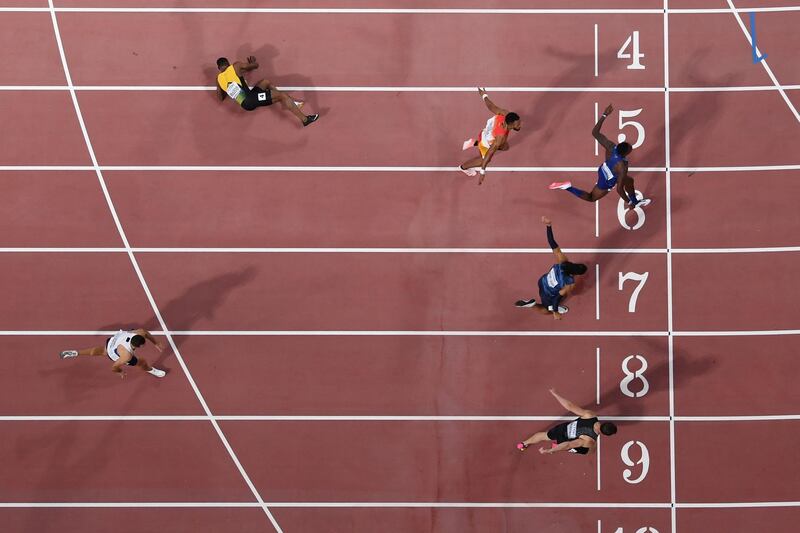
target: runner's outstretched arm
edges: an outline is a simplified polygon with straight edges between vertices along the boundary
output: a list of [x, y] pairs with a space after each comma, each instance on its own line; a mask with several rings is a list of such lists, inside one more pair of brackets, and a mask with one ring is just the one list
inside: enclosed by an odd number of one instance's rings
[[490, 100], [484, 88], [478, 88], [478, 91], [488, 109], [495, 115], [504, 115], [508, 114], [508, 111], [500, 107], [495, 104]]

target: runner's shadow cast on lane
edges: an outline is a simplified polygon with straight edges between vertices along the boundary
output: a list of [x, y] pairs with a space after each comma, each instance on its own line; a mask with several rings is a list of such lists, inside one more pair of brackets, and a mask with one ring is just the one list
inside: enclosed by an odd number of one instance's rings
[[[181, 295], [164, 305], [159, 307], [162, 317], [170, 330], [189, 331], [200, 320], [214, 318], [216, 310], [223, 302], [231, 292], [247, 284], [256, 278], [256, 267], [249, 266], [236, 272], [227, 273], [194, 284], [184, 291]], [[134, 329], [142, 327], [148, 330], [159, 330], [160, 326], [154, 315], [138, 323], [128, 322], [113, 323], [98, 328], [104, 330]], [[152, 362], [153, 366], [162, 367], [163, 363], [169, 356], [171, 352], [167, 344], [163, 353], [151, 352], [159, 356]], [[174, 339], [178, 348], [183, 343], [183, 337]]]
[[[685, 350], [673, 348], [673, 360], [681, 360], [681, 380], [674, 379], [673, 390], [677, 391], [691, 384], [692, 380], [707, 373], [713, 369], [718, 355], [714, 354], [695, 356], [688, 354]], [[618, 406], [617, 415], [634, 417], [649, 416], [657, 416], [661, 414], [645, 412], [635, 398], [622, 398], [618, 383], [601, 393], [600, 404], [597, 409], [601, 418], [609, 407]], [[650, 386], [648, 394], [669, 390], [669, 364], [668, 357], [661, 358], [659, 363], [648, 368], [644, 374]], [[657, 342], [662, 338], [643, 337], [642, 341], [649, 345], [648, 352], [653, 353], [660, 353], [666, 346]], [[637, 421], [620, 421], [617, 426], [632, 426], [641, 423]], [[633, 392], [641, 390], [631, 386]]]

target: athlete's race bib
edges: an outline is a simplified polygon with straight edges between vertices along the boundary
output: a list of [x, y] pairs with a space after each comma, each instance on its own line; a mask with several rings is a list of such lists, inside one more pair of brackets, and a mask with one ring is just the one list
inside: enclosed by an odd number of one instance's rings
[[566, 434], [567, 432], [567, 437], [570, 439], [575, 439], [577, 436], [577, 421], [574, 421], [569, 424], [568, 423]]
[[555, 269], [556, 268], [551, 268], [547, 275], [547, 283], [550, 288], [554, 288], [558, 286], [558, 282], [557, 275]]
[[226, 92], [232, 99], [236, 100], [242, 92], [241, 88], [237, 83], [230, 82], [227, 87]]
[[258, 101], [266, 101], [267, 94], [265, 93], [259, 93], [258, 96]]

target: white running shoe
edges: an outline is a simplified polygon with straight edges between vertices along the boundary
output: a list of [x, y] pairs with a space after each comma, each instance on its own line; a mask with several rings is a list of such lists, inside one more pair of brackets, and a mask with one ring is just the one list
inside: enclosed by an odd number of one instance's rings
[[78, 352], [75, 350], [65, 350], [67, 351], [62, 351], [59, 356], [63, 359], [69, 358], [73, 358], [78, 356]]
[[465, 174], [470, 177], [473, 177], [477, 175], [477, 171], [473, 168], [466, 169], [459, 167], [459, 171], [460, 170]]
[[471, 138], [467, 140], [462, 144], [462, 150], [467, 150], [475, 145], [475, 139]]
[[563, 314], [561, 315], [568, 313], [569, 309], [568, 307], [559, 305], [558, 308], [558, 309], [559, 314]]
[[147, 372], [150, 374], [156, 377], [161, 378], [165, 376], [166, 372], [162, 370], [155, 368], [150, 368], [152, 369]]
[[529, 300], [518, 300], [515, 304], [515, 306], [523, 308], [528, 308], [533, 307], [537, 304], [535, 299], [531, 299]]
[[636, 205], [636, 207], [644, 207], [650, 204], [652, 200], [644, 198], [640, 200], [639, 201]]
[[570, 181], [566, 181], [564, 182], [554, 182], [549, 185], [549, 189], [552, 190], [559, 190], [557, 189], [565, 190], [573, 185], [571, 183]]

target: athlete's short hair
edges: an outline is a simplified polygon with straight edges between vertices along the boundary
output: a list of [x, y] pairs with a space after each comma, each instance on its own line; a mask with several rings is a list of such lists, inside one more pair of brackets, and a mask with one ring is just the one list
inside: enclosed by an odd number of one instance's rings
[[600, 430], [603, 435], [609, 436], [614, 435], [617, 431], [617, 426], [613, 423], [609, 422], [605, 422], [600, 425]]
[[143, 336], [139, 335], [134, 335], [131, 339], [130, 344], [134, 347], [138, 348], [145, 344], [145, 339]]
[[582, 275], [586, 273], [587, 269], [586, 264], [580, 264], [572, 263], [567, 261], [561, 264], [562, 272], [569, 275]]
[[617, 151], [620, 155], [624, 157], [629, 154], [632, 150], [632, 146], [628, 143], [626, 142], [622, 142], [617, 145]]
[[520, 116], [516, 113], [514, 112], [510, 112], [506, 115], [505, 120], [507, 124], [509, 124], [517, 121], [520, 120]]
[[229, 61], [226, 57], [221, 57], [217, 59], [216, 63], [219, 69], [224, 68], [225, 68], [230, 65]]

